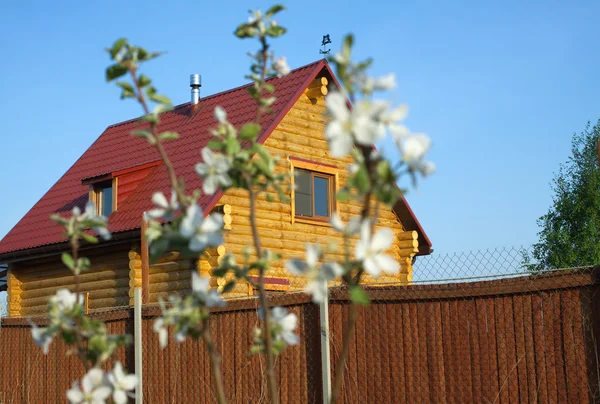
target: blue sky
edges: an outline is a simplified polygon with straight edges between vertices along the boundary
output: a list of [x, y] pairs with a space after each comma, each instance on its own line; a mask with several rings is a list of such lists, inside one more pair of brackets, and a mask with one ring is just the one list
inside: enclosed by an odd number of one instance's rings
[[[530, 243], [536, 241], [536, 220], [551, 204], [550, 181], [559, 164], [569, 156], [571, 134], [600, 117], [600, 85], [597, 79], [600, 54], [599, 30], [596, 19], [600, 3], [577, 1], [516, 1], [489, 2], [361, 1], [288, 1], [288, 10], [281, 15], [280, 23], [289, 28], [289, 35], [273, 44], [277, 55], [286, 55], [292, 68], [317, 60], [321, 35], [330, 33], [336, 50], [344, 33], [354, 32], [358, 57], [374, 56], [373, 74], [396, 73], [399, 85], [391, 98], [410, 105], [409, 128], [430, 134], [434, 144], [430, 158], [436, 162], [439, 171], [406, 196], [439, 253]], [[165, 50], [169, 53], [145, 69], [160, 89], [178, 103], [189, 101], [188, 74], [197, 72], [203, 75], [202, 96], [243, 84], [248, 64], [246, 53], [256, 44], [236, 39], [231, 33], [238, 22], [245, 20], [247, 8], [267, 8], [271, 2], [176, 2], [140, 1], [66, 2], [25, 1], [2, 4], [0, 14], [0, 103], [2, 164], [0, 210], [0, 238], [7, 232], [110, 124], [136, 116], [140, 112], [134, 102], [120, 102], [117, 89], [104, 82], [104, 69], [108, 61], [103, 49], [121, 35], [152, 50]]]

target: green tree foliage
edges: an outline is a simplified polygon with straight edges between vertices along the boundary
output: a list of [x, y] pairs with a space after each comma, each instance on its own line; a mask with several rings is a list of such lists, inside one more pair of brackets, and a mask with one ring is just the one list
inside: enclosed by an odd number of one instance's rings
[[572, 154], [555, 175], [552, 185], [553, 203], [548, 212], [537, 220], [541, 229], [538, 243], [534, 244], [532, 255], [524, 254], [524, 262], [527, 269], [534, 272], [552, 269], [577, 267], [600, 264], [600, 171], [598, 165], [598, 140], [600, 136], [600, 120], [593, 128], [589, 122], [582, 133], [573, 135], [572, 144]]

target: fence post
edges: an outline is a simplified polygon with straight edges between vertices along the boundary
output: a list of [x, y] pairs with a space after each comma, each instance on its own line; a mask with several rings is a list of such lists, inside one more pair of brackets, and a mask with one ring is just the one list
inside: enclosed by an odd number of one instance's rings
[[138, 384], [135, 391], [135, 402], [139, 404], [143, 403], [143, 385], [142, 350], [142, 289], [138, 287], [134, 289], [134, 353], [135, 373], [138, 379]]
[[[328, 404], [330, 400], [331, 390], [331, 368], [330, 355], [329, 332], [329, 316], [328, 297], [325, 297], [319, 305], [320, 309], [320, 314], [321, 348], [322, 387], [323, 391], [323, 403]], [[325, 279], [325, 288], [327, 288], [327, 282]]]

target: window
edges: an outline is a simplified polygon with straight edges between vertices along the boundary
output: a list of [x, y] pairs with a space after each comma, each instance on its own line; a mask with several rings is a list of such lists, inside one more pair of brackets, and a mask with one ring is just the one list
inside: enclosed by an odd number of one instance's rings
[[97, 214], [107, 217], [113, 212], [114, 208], [114, 202], [113, 181], [108, 181], [93, 185], [93, 202], [96, 204]]
[[303, 169], [295, 169], [295, 182], [296, 186], [295, 195], [295, 216], [320, 220], [327, 220], [331, 216], [333, 193], [333, 186], [334, 180], [333, 175], [310, 171]]

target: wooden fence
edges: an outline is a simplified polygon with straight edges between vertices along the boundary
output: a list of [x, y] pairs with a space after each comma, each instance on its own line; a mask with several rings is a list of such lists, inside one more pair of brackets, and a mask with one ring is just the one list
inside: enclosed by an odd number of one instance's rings
[[[343, 397], [345, 403], [584, 403], [599, 402], [600, 302], [598, 269], [574, 273], [483, 282], [440, 285], [380, 288], [369, 290], [374, 303], [359, 310], [356, 330], [346, 369]], [[43, 402], [64, 402], [65, 393], [73, 380], [81, 377], [83, 371], [76, 359], [65, 357], [65, 347], [55, 342], [46, 356], [32, 343], [28, 323], [22, 319], [6, 319], [0, 330], [0, 403]], [[155, 306], [143, 309], [144, 398], [147, 403], [179, 403], [214, 402], [206, 353], [200, 342], [171, 343], [164, 351], [159, 348], [157, 337], [152, 330], [152, 322], [159, 312]], [[252, 330], [258, 323], [255, 300], [231, 301], [228, 306], [215, 312], [211, 325], [218, 349], [223, 353], [223, 370], [227, 393], [231, 402], [243, 403], [265, 402], [264, 361], [248, 354], [252, 341]], [[276, 361], [282, 403], [322, 403], [319, 309], [301, 294], [273, 297], [273, 303], [285, 306], [299, 316], [300, 345], [286, 350]], [[342, 328], [349, 313], [348, 295], [337, 288], [330, 298], [330, 345], [333, 369], [341, 347]], [[100, 314], [114, 333], [133, 332], [132, 309], [124, 309]], [[133, 370], [133, 347], [118, 353], [119, 360]]]

